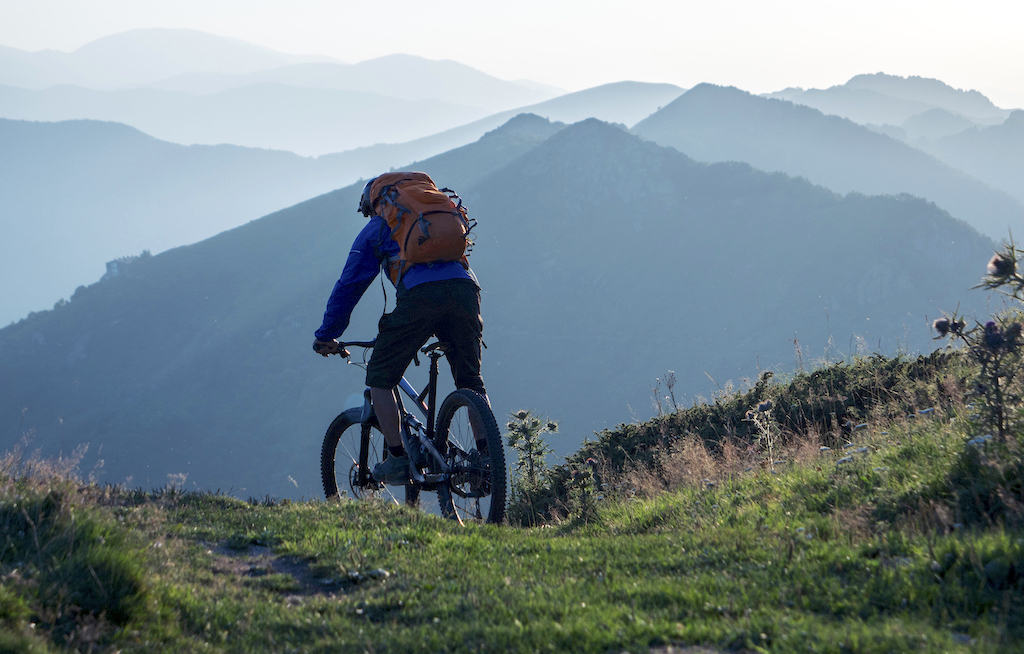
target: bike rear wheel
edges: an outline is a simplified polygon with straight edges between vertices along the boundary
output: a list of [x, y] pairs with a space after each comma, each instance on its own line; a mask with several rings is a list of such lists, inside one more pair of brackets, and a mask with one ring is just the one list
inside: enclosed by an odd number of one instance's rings
[[502, 523], [505, 517], [506, 487], [506, 469], [501, 436], [493, 413], [484, 396], [467, 389], [459, 389], [447, 396], [438, 413], [436, 437], [452, 470], [450, 480], [438, 488], [438, 499], [443, 516], [463, 522], [467, 520], [491, 523]]
[[[397, 488], [373, 481], [370, 474], [376, 464], [380, 462], [385, 448], [383, 434], [374, 426], [360, 422], [362, 408], [352, 408], [338, 415], [327, 430], [323, 442], [321, 456], [321, 471], [325, 498], [330, 499], [338, 497], [343, 490], [356, 499], [382, 498], [400, 502], [396, 493]], [[403, 501], [410, 506], [417, 506], [419, 497], [419, 489], [407, 484]], [[366, 448], [364, 462], [361, 449]]]

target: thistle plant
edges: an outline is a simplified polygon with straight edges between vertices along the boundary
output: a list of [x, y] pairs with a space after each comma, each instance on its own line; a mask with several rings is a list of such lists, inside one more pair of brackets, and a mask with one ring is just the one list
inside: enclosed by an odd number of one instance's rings
[[[1018, 414], [1010, 410], [1022, 404], [1022, 390], [1018, 379], [1022, 362], [1022, 326], [1019, 312], [996, 316], [984, 324], [978, 323], [968, 329], [965, 321], [955, 314], [935, 320], [932, 325], [938, 337], [963, 342], [968, 355], [979, 367], [979, 373], [971, 389], [972, 393], [983, 406], [981, 428], [996, 431], [1000, 443], [1005, 443], [1007, 435], [1015, 426], [1013, 418]], [[1011, 240], [988, 262], [987, 274], [976, 288], [995, 291], [1019, 301], [1024, 301], [1024, 276], [1020, 275], [1018, 263], [1024, 251], [1018, 250]]]
[[1024, 278], [1019, 271], [1019, 263], [1024, 251], [1016, 248], [1011, 236], [1010, 241], [1002, 245], [1002, 250], [994, 253], [987, 266], [987, 274], [976, 288], [982, 288], [996, 291], [1020, 301], [1024, 301]]
[[767, 461], [770, 470], [774, 470], [774, 450], [777, 428], [771, 415], [773, 405], [772, 401], [766, 399], [758, 404], [756, 409], [746, 411], [745, 420], [753, 423], [759, 432], [758, 445], [763, 447], [763, 451], [767, 452]]
[[517, 453], [516, 472], [518, 477], [529, 486], [535, 486], [543, 472], [547, 470], [546, 456], [554, 451], [543, 438], [543, 433], [558, 433], [558, 422], [540, 418], [526, 409], [512, 413], [506, 427], [507, 444]]
[[546, 458], [553, 450], [542, 437], [546, 433], [558, 433], [558, 422], [536, 416], [529, 410], [520, 410], [511, 414], [506, 426], [507, 445], [516, 452], [517, 458], [514, 471], [508, 513], [511, 522], [531, 526], [541, 523], [543, 516], [555, 500], [551, 487], [551, 477]]
[[[653, 403], [657, 416], [661, 416], [665, 414], [665, 408], [662, 402], [670, 403], [673, 412], [678, 412], [679, 408], [674, 393], [674, 387], [677, 381], [673, 370], [668, 370], [663, 381], [663, 378], [656, 378], [655, 383], [651, 388], [653, 397]], [[664, 382], [669, 395], [661, 395], [661, 384]]]
[[570, 516], [585, 522], [591, 522], [597, 515], [599, 479], [597, 470], [598, 464], [595, 458], [588, 457], [583, 466], [573, 468], [566, 483], [568, 494], [567, 508]]

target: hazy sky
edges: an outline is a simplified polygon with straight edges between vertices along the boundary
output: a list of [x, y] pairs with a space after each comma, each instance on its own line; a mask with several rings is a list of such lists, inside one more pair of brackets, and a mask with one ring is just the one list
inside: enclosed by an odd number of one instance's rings
[[687, 88], [701, 82], [734, 85], [752, 92], [774, 91], [788, 86], [825, 87], [843, 83], [855, 74], [880, 72], [938, 78], [957, 88], [980, 90], [1002, 107], [1024, 107], [1024, 3], [1007, 0], [866, 0], [837, 2], [830, 0], [724, 0], [699, 2], [658, 0], [519, 0], [500, 3], [477, 0], [394, 0], [387, 3], [341, 0], [0, 0], [0, 44], [27, 50], [52, 49], [70, 51], [96, 38], [134, 28], [167, 27], [196, 29], [298, 54], [326, 54], [351, 63], [399, 51], [434, 59], [453, 59], [504, 79], [528, 79], [573, 90], [620, 80], [670, 82]]

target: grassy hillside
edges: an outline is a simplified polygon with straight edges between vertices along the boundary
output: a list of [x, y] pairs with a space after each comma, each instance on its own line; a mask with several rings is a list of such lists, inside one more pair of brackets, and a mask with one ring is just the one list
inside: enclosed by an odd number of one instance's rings
[[[702, 646], [701, 652], [1016, 652], [1024, 632], [1024, 537], [1018, 433], [1008, 446], [971, 444], [973, 407], [960, 398], [975, 371], [962, 353], [911, 361], [877, 357], [834, 364], [784, 382], [764, 380], [757, 388], [635, 426], [673, 444], [643, 467], [605, 457], [599, 464], [567, 464], [569, 482], [540, 527], [456, 525], [403, 507], [345, 500], [335, 503], [235, 499], [219, 494], [183, 492], [172, 486], [150, 491], [87, 485], [66, 477], [74, 461], [44, 463], [9, 455], [0, 467], [0, 519], [6, 539], [0, 551], [0, 651], [23, 652], [539, 652], [666, 652], [668, 647]], [[729, 405], [739, 414], [769, 398], [821, 398], [807, 389], [822, 378], [834, 399], [863, 397], [867, 379], [878, 389], [856, 430], [808, 424], [806, 430], [786, 430], [773, 459], [746, 448], [759, 442], [737, 429], [708, 447], [683, 426], [690, 417], [724, 428]], [[600, 444], [579, 453], [600, 456]], [[605, 446], [622, 439], [605, 434]]]

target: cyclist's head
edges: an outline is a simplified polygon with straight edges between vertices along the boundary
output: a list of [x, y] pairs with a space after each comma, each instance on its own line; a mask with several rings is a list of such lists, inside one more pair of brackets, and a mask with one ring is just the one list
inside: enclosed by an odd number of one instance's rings
[[376, 180], [376, 177], [370, 179], [365, 185], [362, 193], [358, 209], [357, 211], [366, 217], [369, 217], [373, 215], [375, 209], [374, 204], [371, 200], [370, 196], [371, 188]]

